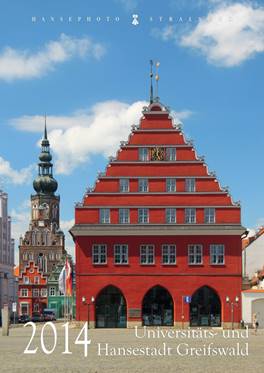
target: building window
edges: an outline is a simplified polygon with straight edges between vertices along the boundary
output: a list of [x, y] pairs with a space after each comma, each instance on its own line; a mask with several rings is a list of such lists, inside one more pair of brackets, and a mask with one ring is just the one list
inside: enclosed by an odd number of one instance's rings
[[166, 191], [169, 192], [175, 192], [176, 190], [176, 179], [169, 178], [167, 179], [166, 180]]
[[129, 179], [123, 178], [121, 179], [120, 180], [120, 192], [129, 192]]
[[202, 245], [189, 245], [188, 248], [188, 254], [189, 264], [202, 264]]
[[40, 282], [40, 277], [38, 276], [34, 276], [34, 284], [39, 284]]
[[93, 254], [93, 264], [106, 264], [107, 262], [107, 246], [105, 245], [93, 245], [92, 256]]
[[154, 264], [155, 260], [154, 255], [154, 246], [152, 245], [141, 245], [140, 248], [140, 263], [143, 264]]
[[204, 211], [204, 215], [205, 223], [215, 223], [215, 208], [205, 208]]
[[211, 264], [224, 264], [224, 245], [220, 244], [212, 244], [214, 245], [210, 245], [210, 260]]
[[33, 289], [33, 294], [32, 292], [33, 297], [39, 297], [39, 289]]
[[46, 288], [42, 288], [40, 293], [41, 295], [41, 297], [47, 297], [47, 289]]
[[195, 223], [196, 221], [196, 209], [194, 208], [186, 208], [185, 211], [185, 223]]
[[163, 245], [162, 248], [162, 263], [165, 264], [176, 264], [176, 246], [174, 245]]
[[21, 297], [28, 297], [28, 289], [22, 288], [21, 291]]
[[166, 151], [166, 159], [169, 161], [175, 161], [176, 159], [176, 148], [170, 147], [171, 148], [167, 148]]
[[140, 148], [139, 149], [139, 160], [142, 161], [148, 161], [149, 159], [149, 155], [148, 148], [142, 147]]
[[61, 259], [61, 254], [60, 253], [56, 253], [56, 259], [59, 260]]
[[138, 188], [139, 192], [148, 192], [148, 179], [147, 179], [141, 178], [143, 179], [139, 179], [138, 182]]
[[49, 260], [54, 260], [54, 252], [50, 252], [49, 255]]
[[128, 264], [128, 245], [115, 245], [114, 248], [114, 256], [115, 264]]
[[35, 312], [39, 312], [39, 304], [37, 303], [35, 303], [33, 307], [33, 311]]
[[54, 287], [50, 287], [49, 290], [49, 295], [52, 296], [56, 296], [56, 288]]
[[28, 256], [29, 256], [29, 260], [33, 260], [34, 256], [33, 257], [33, 253], [29, 253]]
[[129, 215], [130, 210], [126, 208], [122, 208], [120, 209], [119, 210], [119, 223], [122, 224], [126, 224], [130, 222]]
[[186, 192], [195, 192], [195, 178], [186, 178], [185, 183], [185, 188]]
[[148, 223], [149, 221], [149, 209], [145, 208], [139, 208], [138, 211], [138, 222], [141, 223]]
[[167, 208], [166, 211], [166, 223], [176, 223], [176, 209], [174, 208]]
[[106, 224], [110, 223], [110, 209], [100, 209], [100, 223], [102, 224]]
[[25, 284], [29, 284], [30, 283], [29, 278], [28, 276], [24, 276], [23, 279], [23, 283]]
[[28, 254], [27, 253], [23, 253], [23, 260], [28, 260]]

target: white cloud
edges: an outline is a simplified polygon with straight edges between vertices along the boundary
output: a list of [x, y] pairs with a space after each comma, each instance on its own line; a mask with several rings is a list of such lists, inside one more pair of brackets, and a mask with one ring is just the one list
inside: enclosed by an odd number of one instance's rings
[[70, 219], [72, 220], [61, 220], [60, 225], [60, 226], [63, 231], [65, 235], [65, 247], [68, 253], [69, 254], [71, 255], [74, 261], [75, 261], [75, 246], [72, 237], [69, 232], [68, 232], [70, 228], [72, 228], [75, 222], [74, 223], [74, 219]]
[[[131, 125], [138, 122], [142, 114], [142, 107], [148, 104], [144, 101], [137, 101], [130, 105], [126, 103], [118, 101], [105, 101], [94, 105], [89, 109], [76, 111], [71, 116], [49, 116], [47, 120], [49, 134], [49, 138], [55, 157], [55, 163], [56, 173], [66, 174], [70, 174], [73, 169], [86, 162], [92, 155], [102, 155], [106, 157], [115, 154], [121, 140], [126, 140], [130, 131]], [[20, 130], [39, 132], [43, 132], [43, 116], [25, 116], [13, 119], [9, 122]], [[178, 122], [190, 115], [190, 111], [186, 110], [181, 112], [172, 112], [175, 119]]]
[[118, 3], [126, 10], [124, 11], [130, 12], [136, 9], [138, 5], [138, 0], [115, 0], [117, 4]]
[[[264, 8], [259, 7], [257, 8], [249, 4], [236, 3], [231, 5], [220, 5], [213, 11], [209, 12], [206, 18], [201, 19], [197, 26], [190, 32], [184, 35], [180, 39], [180, 44], [186, 47], [190, 47], [199, 51], [206, 56], [209, 63], [225, 67], [229, 67], [236, 66], [255, 55], [264, 51]], [[174, 33], [173, 37], [177, 39]]]
[[18, 252], [19, 239], [28, 229], [29, 228], [30, 216], [30, 201], [25, 199], [17, 209], [12, 209], [10, 213], [11, 219], [12, 219], [11, 232], [12, 238], [16, 239], [15, 240], [15, 263], [18, 264], [19, 262], [19, 250]]
[[5, 47], [0, 54], [0, 79], [10, 81], [17, 79], [24, 79], [37, 78], [42, 76], [53, 70], [57, 64], [62, 63], [75, 57], [83, 58], [89, 56], [99, 59], [105, 53], [105, 49], [102, 44], [93, 42], [89, 37], [77, 38], [61, 34], [58, 40], [47, 42], [39, 51], [35, 52], [27, 50], [19, 50], [9, 47]]
[[32, 172], [35, 166], [31, 165], [27, 167], [20, 170], [16, 170], [11, 167], [10, 162], [6, 160], [0, 156], [0, 180], [6, 183], [12, 183], [18, 185], [19, 185], [31, 182], [32, 176]]

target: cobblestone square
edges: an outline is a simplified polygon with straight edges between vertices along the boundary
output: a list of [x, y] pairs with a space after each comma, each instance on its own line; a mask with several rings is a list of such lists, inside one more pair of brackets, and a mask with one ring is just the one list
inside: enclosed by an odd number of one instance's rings
[[[170, 328], [159, 328], [159, 337], [156, 333], [158, 329], [152, 328], [145, 330], [155, 334], [155, 338], [144, 337], [144, 329], [140, 328], [136, 336], [135, 329], [90, 329], [87, 334], [92, 343], [88, 347], [88, 356], [84, 358], [84, 346], [73, 343], [82, 329], [70, 326], [69, 331], [69, 350], [73, 354], [61, 354], [65, 349], [64, 329], [61, 323], [56, 323], [57, 337], [57, 345], [53, 352], [48, 355], [41, 350], [41, 330], [44, 324], [38, 324], [35, 335], [29, 348], [34, 349], [38, 347], [36, 354], [24, 354], [24, 350], [29, 343], [33, 328], [20, 326], [10, 329], [10, 335], [6, 337], [0, 336], [0, 369], [1, 373], [9, 372], [13, 373], [20, 372], [43, 372], [48, 373], [52, 372], [122, 373], [126, 373], [184, 372], [247, 372], [251, 371], [258, 372], [263, 372], [263, 358], [264, 330], [259, 330], [256, 336], [253, 331], [249, 330], [248, 338], [223, 338], [222, 329], [212, 329], [213, 338], [200, 338], [196, 331], [196, 336], [192, 338], [184, 338], [175, 336], [176, 329]], [[212, 342], [211, 347], [218, 347], [223, 348], [234, 347], [235, 356], [213, 356], [212, 349], [208, 357], [208, 346]], [[52, 349], [54, 338], [51, 328], [45, 326], [44, 337], [44, 343], [47, 349]], [[238, 342], [242, 352], [246, 352], [245, 347], [248, 343], [248, 356], [237, 355]], [[180, 356], [185, 354], [188, 350], [188, 356]], [[180, 347], [176, 353], [178, 344]], [[204, 351], [207, 356], [203, 356]]]

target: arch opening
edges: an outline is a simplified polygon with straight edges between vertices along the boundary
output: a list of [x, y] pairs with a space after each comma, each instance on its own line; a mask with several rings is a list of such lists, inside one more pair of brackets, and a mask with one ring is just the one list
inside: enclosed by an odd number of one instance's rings
[[190, 305], [190, 326], [215, 326], [213, 327], [221, 326], [221, 302], [219, 297], [217, 293], [211, 288], [207, 286], [204, 286], [195, 291], [192, 297]]
[[115, 286], [109, 285], [102, 290], [97, 297], [95, 303], [95, 324], [96, 328], [126, 328], [127, 320], [127, 307], [125, 298], [121, 291]]
[[169, 291], [161, 286], [155, 286], [150, 289], [145, 295], [143, 299], [142, 308], [142, 322], [144, 326], [173, 326], [174, 321], [173, 312], [174, 308], [172, 296], [170, 295]]

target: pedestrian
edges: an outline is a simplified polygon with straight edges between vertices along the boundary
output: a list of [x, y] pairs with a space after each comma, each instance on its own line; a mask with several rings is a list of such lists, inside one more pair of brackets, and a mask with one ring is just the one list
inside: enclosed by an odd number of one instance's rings
[[259, 324], [258, 320], [257, 315], [255, 312], [253, 315], [253, 326], [255, 334], [257, 334], [257, 332]]

